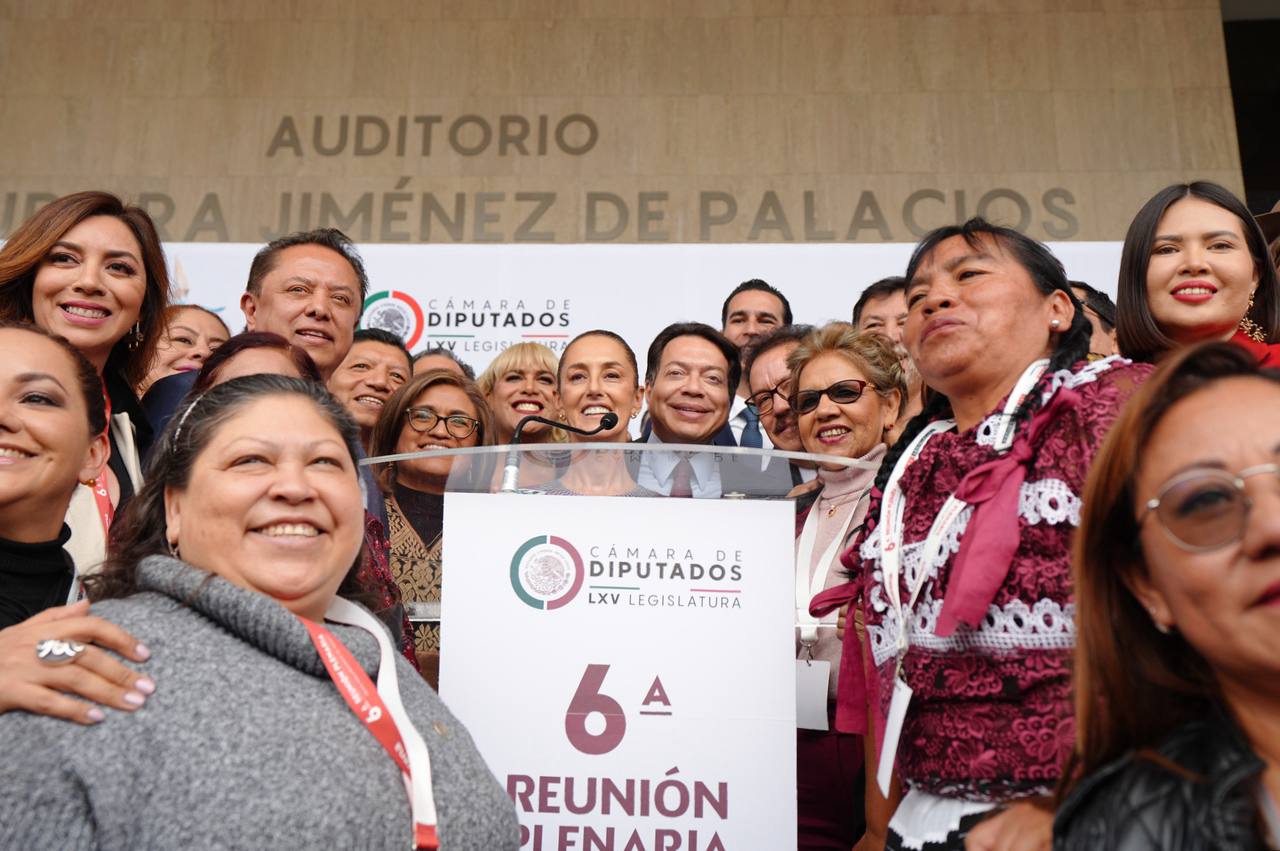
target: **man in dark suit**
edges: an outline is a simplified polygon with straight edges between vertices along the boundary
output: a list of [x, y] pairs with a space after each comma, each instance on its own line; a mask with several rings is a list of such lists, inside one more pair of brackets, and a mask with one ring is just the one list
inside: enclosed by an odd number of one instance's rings
[[[737, 348], [711, 326], [693, 322], [672, 324], [659, 333], [648, 349], [645, 378], [645, 394], [651, 428], [648, 436], [640, 441], [652, 444], [692, 444], [717, 445], [714, 440], [727, 423], [730, 402], [739, 381], [741, 368]], [[722, 494], [719, 466], [710, 455], [701, 453], [688, 454], [647, 452], [642, 455], [637, 480], [640, 485], [665, 495], [717, 498]]]
[[[722, 307], [722, 334], [739, 349], [743, 358], [751, 344], [776, 329], [792, 323], [792, 312], [788, 301], [782, 293], [761, 279], [752, 279], [739, 284], [726, 298]], [[739, 383], [734, 389], [725, 435], [737, 446], [770, 449], [771, 443], [768, 434], [761, 428], [755, 411], [745, 404], [749, 394], [748, 379], [744, 362]]]

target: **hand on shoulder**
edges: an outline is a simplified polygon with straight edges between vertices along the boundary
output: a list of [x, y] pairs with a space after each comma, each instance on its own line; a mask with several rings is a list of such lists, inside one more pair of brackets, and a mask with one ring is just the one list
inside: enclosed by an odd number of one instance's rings
[[[105, 717], [98, 704], [130, 712], [137, 709], [156, 688], [153, 682], [124, 665], [105, 651], [110, 650], [132, 661], [145, 662], [150, 652], [125, 630], [99, 617], [89, 615], [89, 601], [49, 609], [0, 632], [0, 713], [16, 710], [62, 718], [86, 725], [98, 723]], [[37, 657], [36, 644], [49, 639], [77, 642], [88, 646], [70, 663], [53, 665]]]

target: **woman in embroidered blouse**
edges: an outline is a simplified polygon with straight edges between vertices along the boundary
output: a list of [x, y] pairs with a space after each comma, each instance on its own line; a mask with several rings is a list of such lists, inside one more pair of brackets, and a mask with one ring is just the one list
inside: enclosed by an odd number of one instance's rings
[[1152, 197], [1136, 215], [1127, 232], [1122, 253], [1117, 300], [1117, 337], [1121, 354], [1135, 361], [1154, 362], [1175, 348], [1208, 340], [1229, 340], [1248, 349], [1262, 366], [1280, 366], [1280, 287], [1265, 237], [1246, 206], [1232, 192], [1212, 182], [1199, 181], [1169, 186]]
[[841, 649], [835, 615], [819, 625], [807, 613], [815, 582], [819, 591], [841, 583], [838, 559], [846, 541], [855, 536], [865, 518], [871, 485], [908, 388], [900, 361], [885, 338], [872, 334], [860, 335], [852, 325], [834, 322], [807, 335], [787, 358], [791, 372], [789, 408], [795, 413], [800, 440], [806, 452], [858, 460], [855, 466], [831, 464], [818, 467], [818, 489], [797, 521], [797, 659], [830, 665], [826, 691], [828, 730], [801, 729], [797, 731], [797, 770], [800, 849], [850, 849], [864, 833], [862, 766], [863, 737], [837, 732], [832, 726]]
[[[437, 614], [414, 614], [428, 604], [440, 601], [443, 518], [443, 497], [455, 464], [455, 458], [426, 457], [381, 464], [377, 475], [386, 500], [391, 569], [414, 624], [414, 643], [423, 676], [437, 688], [441, 630]], [[473, 381], [451, 370], [435, 369], [414, 376], [389, 399], [372, 433], [371, 452], [373, 457], [435, 449], [449, 449], [491, 445], [492, 417], [484, 398]]]
[[[886, 723], [898, 670], [913, 693], [906, 710], [888, 791], [907, 790], [888, 827], [886, 847], [962, 848], [1003, 849], [1048, 846], [1052, 814], [1046, 806], [1074, 740], [1069, 674], [1073, 636], [1068, 548], [1087, 464], [1123, 400], [1147, 370], [1112, 357], [1084, 366], [1091, 330], [1060, 264], [1044, 246], [1010, 229], [975, 220], [930, 232], [916, 248], [908, 265], [906, 345], [932, 395], [924, 411], [911, 421], [881, 466], [863, 535], [843, 556], [854, 581], [814, 602], [815, 615], [858, 594], [867, 632], [867, 659], [860, 666], [855, 631], [846, 631], [837, 722], [842, 730], [872, 733], [871, 752], [894, 731]], [[882, 758], [868, 764], [868, 837], [864, 847], [878, 847], [886, 828], [874, 814], [886, 811], [875, 779]], [[919, 600], [910, 599], [918, 576]]]
[[1165, 851], [1280, 848], [1280, 496], [1276, 463], [1280, 458], [1280, 378], [1236, 345], [1216, 341], [1173, 352], [1124, 410], [1100, 450], [1089, 475], [1074, 560], [1079, 638], [1074, 668], [1078, 734], [1073, 787], [1055, 823], [1056, 847], [1064, 851]]

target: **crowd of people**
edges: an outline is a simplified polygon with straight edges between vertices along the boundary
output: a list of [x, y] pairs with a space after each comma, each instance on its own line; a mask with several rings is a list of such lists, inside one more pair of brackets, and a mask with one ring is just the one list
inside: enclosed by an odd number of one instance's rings
[[[761, 279], [746, 280], [726, 296], [718, 325], [684, 319], [662, 329], [640, 359], [624, 338], [605, 328], [579, 333], [560, 354], [527, 342], [501, 351], [478, 377], [446, 348], [410, 352], [394, 333], [359, 327], [369, 277], [353, 244], [334, 228], [297, 233], [263, 246], [248, 269], [240, 333], [203, 306], [171, 304], [163, 249], [148, 214], [105, 192], [81, 192], [49, 202], [0, 247], [0, 730], [11, 750], [0, 766], [0, 846], [117, 848], [212, 844], [515, 849], [520, 843], [513, 805], [437, 692], [445, 494], [465, 467], [469, 489], [632, 497], [715, 498], [736, 492], [791, 500], [795, 507], [796, 659], [827, 671], [826, 722], [797, 729], [798, 846], [803, 849], [1244, 849], [1280, 847], [1280, 436], [1269, 423], [1280, 423], [1280, 213], [1256, 218], [1225, 188], [1197, 181], [1165, 188], [1138, 211], [1125, 237], [1114, 304], [1095, 282], [1072, 281], [1047, 247], [1017, 231], [976, 219], [927, 233], [901, 276], [863, 283], [848, 321], [798, 325], [784, 294]], [[516, 474], [437, 450], [522, 444]], [[661, 449], [675, 445], [778, 450], [765, 464], [717, 464], [712, 453]]]

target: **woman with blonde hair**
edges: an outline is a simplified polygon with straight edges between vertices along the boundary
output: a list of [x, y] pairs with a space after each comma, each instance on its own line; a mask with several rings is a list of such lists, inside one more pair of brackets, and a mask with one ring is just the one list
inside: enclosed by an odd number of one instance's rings
[[[475, 381], [487, 401], [494, 420], [494, 445], [504, 445], [512, 443], [516, 427], [527, 415], [558, 421], [564, 420], [557, 385], [558, 359], [552, 350], [540, 343], [525, 342], [512, 345], [499, 354]], [[557, 474], [557, 462], [565, 463], [564, 453], [521, 453], [519, 486], [533, 487], [554, 479]], [[545, 423], [529, 422], [521, 431], [519, 444], [562, 443], [566, 442], [566, 433]]]
[[[494, 419], [494, 445], [510, 444], [515, 428], [523, 417], [533, 415], [554, 420], [561, 419], [561, 408], [556, 383], [559, 359], [549, 348], [539, 343], [527, 342], [512, 345], [496, 356], [475, 382], [487, 401]], [[542, 423], [529, 423], [522, 432], [520, 443], [565, 442], [564, 433]]]

